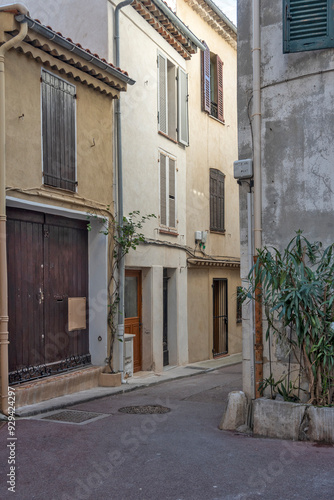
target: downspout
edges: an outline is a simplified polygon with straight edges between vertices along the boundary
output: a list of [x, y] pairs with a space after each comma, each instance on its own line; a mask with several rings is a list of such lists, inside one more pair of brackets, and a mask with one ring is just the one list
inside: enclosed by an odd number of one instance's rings
[[[120, 232], [122, 235], [123, 227], [123, 219], [124, 215], [123, 210], [123, 178], [122, 155], [121, 115], [121, 107], [120, 96], [115, 103], [116, 126], [117, 144], [116, 148], [117, 168], [117, 189], [118, 211], [118, 223]], [[126, 383], [124, 376], [124, 299], [125, 277], [125, 257], [121, 255], [122, 251], [122, 247], [119, 250], [119, 291], [118, 314], [118, 329], [117, 333], [118, 339], [119, 367], [122, 378], [122, 383]], [[119, 13], [121, 8], [131, 4], [133, 0], [125, 0], [117, 5], [115, 9], [114, 40], [115, 38], [115, 63], [116, 67], [120, 67], [120, 45], [119, 22]]]
[[[254, 171], [254, 253], [254, 262], [256, 262], [257, 256], [257, 251], [262, 248], [262, 193], [261, 170], [261, 88], [260, 84], [261, 74], [261, 51], [260, 20], [260, 0], [253, 0], [253, 116], [253, 139], [254, 151], [253, 155]], [[258, 287], [255, 293], [255, 386], [256, 398], [260, 397], [259, 386], [263, 378], [263, 347], [262, 314], [261, 287]]]
[[[8, 416], [8, 354], [9, 336], [8, 325], [9, 321], [8, 312], [8, 288], [6, 244], [6, 161], [5, 146], [6, 142], [5, 123], [5, 53], [20, 42], [26, 37], [28, 30], [28, 25], [25, 23], [20, 25], [19, 33], [0, 47], [0, 334], [1, 386], [1, 409], [2, 413]], [[15, 12], [19, 12], [23, 14], [28, 14], [27, 10], [23, 5], [18, 4], [0, 6], [0, 11]]]

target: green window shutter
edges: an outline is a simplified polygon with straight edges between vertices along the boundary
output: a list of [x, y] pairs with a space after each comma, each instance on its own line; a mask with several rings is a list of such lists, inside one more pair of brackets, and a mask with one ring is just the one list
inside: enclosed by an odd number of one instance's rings
[[206, 43], [203, 40], [203, 44], [207, 49], [201, 53], [202, 67], [202, 110], [211, 113], [211, 105], [210, 82], [210, 50]]
[[42, 70], [42, 133], [43, 155], [43, 166], [44, 184], [55, 187], [72, 191], [76, 191], [76, 135], [75, 112], [75, 103], [76, 91], [75, 86], [50, 73]]
[[283, 0], [283, 52], [286, 53], [321, 49], [334, 47], [334, 0]]
[[210, 169], [210, 230], [214, 231], [223, 232], [225, 231], [224, 189], [225, 175], [220, 171], [216, 169]]
[[167, 59], [162, 55], [158, 53], [158, 127], [159, 131], [167, 134], [168, 130], [168, 117], [167, 86]]
[[180, 68], [178, 68], [178, 141], [185, 146], [189, 146], [189, 135], [188, 112], [188, 75]]

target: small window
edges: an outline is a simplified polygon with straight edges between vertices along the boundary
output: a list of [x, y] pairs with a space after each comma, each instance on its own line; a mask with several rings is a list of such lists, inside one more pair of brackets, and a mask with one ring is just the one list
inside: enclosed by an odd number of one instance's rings
[[225, 221], [224, 198], [224, 191], [225, 175], [221, 171], [214, 169], [210, 169], [210, 231], [225, 232]]
[[223, 62], [217, 54], [211, 53], [209, 48], [204, 41], [203, 44], [206, 48], [206, 50], [202, 52], [202, 110], [222, 122], [224, 122], [223, 90]]
[[160, 224], [168, 228], [175, 229], [176, 227], [176, 160], [167, 154], [160, 152], [159, 156], [160, 174]]
[[163, 55], [159, 53], [157, 61], [158, 61], [158, 130], [170, 138], [187, 146], [189, 144], [188, 129], [188, 76], [181, 68], [177, 68], [174, 64]]
[[334, 47], [334, 0], [283, 0], [283, 53], [306, 51]]
[[72, 191], [76, 191], [76, 135], [75, 108], [76, 90], [75, 86], [42, 69], [42, 136], [43, 158], [43, 168], [44, 184], [55, 187]]

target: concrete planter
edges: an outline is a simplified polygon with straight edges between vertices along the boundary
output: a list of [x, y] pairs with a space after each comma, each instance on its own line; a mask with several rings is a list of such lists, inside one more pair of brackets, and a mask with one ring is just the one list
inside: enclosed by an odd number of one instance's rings
[[259, 398], [253, 402], [253, 431], [255, 435], [275, 438], [308, 441], [322, 442], [330, 444], [334, 444], [334, 408], [320, 407], [315, 407], [311, 405], [272, 400], [265, 398]]
[[106, 369], [99, 375], [99, 386], [102, 387], [117, 387], [121, 385], [122, 381], [121, 377], [121, 373], [111, 373], [108, 368], [104, 368]]

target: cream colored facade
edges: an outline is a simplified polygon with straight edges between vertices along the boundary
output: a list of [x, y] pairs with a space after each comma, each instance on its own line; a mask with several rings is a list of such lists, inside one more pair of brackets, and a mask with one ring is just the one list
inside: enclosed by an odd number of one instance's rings
[[[187, 71], [189, 75], [189, 104], [190, 144], [187, 152], [187, 245], [192, 248], [195, 258], [188, 259], [188, 320], [189, 342], [189, 361], [193, 362], [213, 357], [213, 280], [227, 279], [227, 304], [228, 354], [242, 353], [242, 339], [241, 322], [237, 323], [236, 300], [237, 286], [241, 285], [239, 260], [240, 252], [238, 192], [239, 188], [233, 176], [233, 163], [237, 158], [237, 72], [236, 33], [216, 14], [204, 0], [177, 0], [177, 14], [196, 35], [208, 45], [210, 52], [219, 56], [223, 63], [223, 92], [224, 124], [202, 110], [201, 105], [201, 53], [195, 54], [187, 64]], [[210, 232], [210, 198], [209, 169], [217, 169], [225, 175], [225, 198], [224, 202], [225, 222], [225, 233]], [[195, 231], [207, 231], [207, 237], [204, 253], [195, 244]]]
[[[88, 234], [88, 255], [87, 270], [88, 274], [87, 321], [89, 332], [89, 349], [92, 365], [103, 366], [109, 354], [108, 323], [108, 299], [109, 253], [108, 237], [101, 233], [101, 218], [112, 220], [114, 215], [107, 207], [113, 204], [113, 102], [127, 87], [127, 81], [132, 81], [124, 73], [109, 66], [112, 74], [96, 66], [94, 61], [104, 64], [99, 58], [89, 62], [78, 54], [69, 51], [40, 33], [28, 28], [28, 34], [22, 43], [5, 53], [5, 91], [6, 195], [7, 212], [10, 208], [22, 209], [22, 213], [31, 212], [63, 217], [67, 220], [87, 221], [89, 215], [95, 215], [91, 219], [91, 230]], [[45, 185], [43, 173], [42, 102], [42, 70], [75, 88], [75, 175], [77, 184], [73, 192]], [[15, 21], [13, 13], [0, 12], [0, 43], [10, 40], [12, 32], [19, 29], [19, 23]], [[43, 400], [56, 395], [52, 389], [44, 391]], [[40, 303], [44, 300], [43, 291], [35, 291]], [[9, 342], [13, 341], [16, 332], [9, 331]], [[14, 284], [9, 282], [9, 290], [13, 290]], [[57, 349], [56, 344], [44, 348]], [[93, 74], [102, 76], [103, 80], [96, 78]], [[35, 301], [35, 294], [27, 300]], [[16, 284], [18, 291], [20, 295], [20, 284]], [[27, 325], [27, 335], [32, 329]], [[22, 284], [28, 279], [22, 276]], [[18, 396], [17, 407], [21, 404]], [[36, 308], [33, 301], [31, 308]], [[43, 339], [45, 332], [40, 332]], [[71, 44], [76, 51], [77, 46]]]

